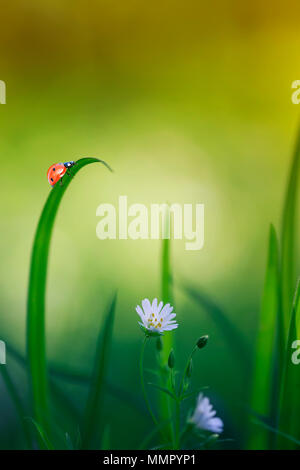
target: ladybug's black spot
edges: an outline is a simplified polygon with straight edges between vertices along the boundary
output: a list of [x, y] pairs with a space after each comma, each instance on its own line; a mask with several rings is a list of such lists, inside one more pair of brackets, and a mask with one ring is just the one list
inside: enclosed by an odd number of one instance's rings
[[51, 178], [52, 183], [53, 182], [53, 178]]
[[55, 167], [54, 167], [52, 171], [55, 171]]

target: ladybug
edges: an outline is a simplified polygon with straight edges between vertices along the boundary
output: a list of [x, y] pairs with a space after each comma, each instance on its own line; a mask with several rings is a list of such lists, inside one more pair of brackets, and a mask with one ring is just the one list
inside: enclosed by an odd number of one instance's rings
[[68, 161], [70, 162], [62, 163], [58, 163], [51, 165], [47, 172], [47, 176], [49, 184], [53, 186], [62, 178], [69, 168], [71, 168], [76, 163], [73, 161]]

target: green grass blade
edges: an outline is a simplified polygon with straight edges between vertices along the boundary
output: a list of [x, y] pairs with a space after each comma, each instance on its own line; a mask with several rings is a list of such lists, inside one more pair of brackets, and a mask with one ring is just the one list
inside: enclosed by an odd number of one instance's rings
[[192, 299], [204, 310], [210, 315], [210, 317], [215, 323], [222, 333], [229, 346], [233, 351], [235, 355], [241, 362], [243, 369], [247, 368], [251, 366], [250, 359], [250, 353], [240, 332], [233, 322], [229, 320], [227, 315], [221, 307], [209, 296], [200, 289], [187, 284], [183, 284], [183, 288], [187, 295]]
[[[279, 269], [279, 254], [278, 243], [274, 226], [270, 226], [268, 256], [264, 287], [256, 347], [256, 354], [254, 368], [252, 398], [252, 402], [251, 406], [254, 412], [267, 417], [272, 424], [276, 427], [276, 418], [274, 415], [278, 409], [279, 387], [279, 378], [276, 372], [277, 368], [280, 364], [278, 353], [279, 352], [276, 332], [279, 328], [278, 322], [280, 309], [280, 303], [279, 292], [280, 288]], [[262, 428], [251, 433], [249, 447], [255, 449], [265, 449], [269, 447], [271, 442], [272, 436], [267, 428]]]
[[75, 450], [74, 445], [70, 436], [69, 433], [66, 432], [65, 435], [65, 441], [67, 449], [68, 450]]
[[69, 399], [62, 386], [56, 382], [53, 378], [49, 378], [49, 385], [51, 396], [53, 399], [55, 410], [57, 414], [56, 421], [63, 412], [64, 417], [70, 420], [72, 419], [77, 425], [81, 420], [81, 415], [78, 409], [70, 399]]
[[[292, 361], [292, 353], [296, 350], [292, 349], [292, 342], [300, 339], [300, 281], [298, 281], [292, 309], [290, 325], [285, 358], [280, 405], [279, 432], [288, 434], [300, 442], [300, 401], [299, 397], [300, 387], [300, 365], [294, 364]], [[278, 442], [278, 447], [282, 449], [290, 449], [294, 448], [292, 443], [279, 437]]]
[[[162, 242], [161, 265], [161, 288], [162, 300], [164, 304], [168, 303], [172, 304], [173, 300], [171, 278], [170, 248], [170, 238], [163, 238]], [[173, 332], [169, 332], [161, 338], [162, 344], [162, 349], [160, 353], [161, 369], [167, 364], [169, 355], [174, 343]], [[170, 399], [164, 394], [160, 394], [159, 399], [159, 417], [161, 422], [168, 422], [171, 409]], [[163, 233], [165, 237], [170, 232], [170, 211], [168, 205], [164, 214], [163, 223]], [[165, 387], [165, 376], [161, 375], [161, 386]], [[172, 433], [173, 429], [170, 429], [170, 433]], [[166, 437], [170, 438], [169, 433]]]
[[282, 264], [281, 262], [282, 305], [284, 321], [284, 329], [287, 338], [290, 321], [290, 316], [293, 298], [293, 294], [295, 287], [295, 262], [296, 258], [295, 253], [296, 225], [296, 218], [300, 165], [300, 126], [299, 128], [289, 178], [283, 211], [282, 222], [281, 247]]
[[0, 368], [0, 373], [2, 377], [9, 394], [14, 405], [21, 423], [25, 439], [26, 445], [28, 449], [32, 449], [33, 447], [32, 437], [25, 420], [26, 414], [23, 404], [14, 384], [7, 370], [7, 366], [2, 365]]
[[[162, 271], [161, 278], [161, 284], [162, 300], [164, 303], [168, 303], [172, 304], [173, 300], [171, 282], [170, 250], [170, 239], [167, 238], [162, 240], [162, 250], [161, 267]], [[173, 345], [173, 333], [170, 333], [162, 337], [162, 341], [163, 347], [161, 353], [161, 357], [164, 364], [167, 363], [168, 357]], [[167, 233], [169, 231], [170, 219], [170, 213], [168, 208], [165, 213], [164, 222], [164, 233]]]
[[41, 441], [43, 443], [43, 447], [48, 450], [54, 450], [54, 447], [52, 443], [48, 437], [47, 434], [40, 424], [35, 421], [34, 419], [29, 417], [29, 418], [26, 419], [31, 422], [32, 422], [37, 433], [40, 442]]
[[94, 365], [94, 369], [87, 401], [84, 419], [83, 446], [84, 449], [99, 448], [101, 440], [101, 430], [103, 430], [102, 416], [101, 416], [105, 386], [106, 373], [108, 367], [109, 355], [111, 346], [116, 304], [116, 296], [115, 294], [107, 314], [102, 332], [102, 327], [100, 332], [98, 342]]
[[30, 371], [34, 418], [49, 436], [50, 434], [48, 392], [46, 357], [45, 332], [45, 300], [46, 282], [48, 259], [51, 237], [56, 214], [63, 195], [77, 172], [85, 166], [92, 163], [102, 163], [108, 167], [106, 163], [95, 158], [84, 158], [77, 161], [75, 165], [69, 171], [71, 175], [65, 174], [62, 180], [62, 186], [58, 182], [51, 190], [41, 215], [35, 236], [32, 254], [29, 282], [27, 316], [27, 352]]
[[103, 434], [101, 440], [101, 444], [100, 449], [103, 450], [110, 450], [111, 448], [111, 433], [110, 426], [108, 425], [106, 425], [104, 429]]
[[264, 428], [270, 432], [275, 434], [297, 445], [297, 449], [300, 445], [300, 440], [295, 439], [294, 437], [282, 432], [275, 428], [274, 428], [261, 420], [257, 419], [253, 419], [252, 422], [255, 424]]
[[[83, 386], [88, 386], [90, 383], [91, 375], [82, 371], [79, 371], [64, 367], [55, 363], [49, 363], [48, 369], [50, 377], [49, 376], [50, 388], [52, 387], [54, 379], [59, 379], [62, 381], [72, 383]], [[125, 390], [119, 386], [106, 380], [105, 382], [107, 390], [110, 394], [121, 402], [125, 403], [137, 412], [144, 415], [144, 407], [139, 397]], [[21, 353], [6, 342], [6, 347], [8, 354], [18, 362], [22, 367], [26, 367], [26, 363], [25, 359]], [[58, 391], [58, 387], [56, 387], [56, 391]]]

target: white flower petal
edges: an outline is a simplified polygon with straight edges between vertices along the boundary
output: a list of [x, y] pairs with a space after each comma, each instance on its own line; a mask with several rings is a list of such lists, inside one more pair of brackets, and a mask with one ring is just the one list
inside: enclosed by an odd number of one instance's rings
[[219, 417], [215, 417], [216, 413], [208, 398], [201, 393], [198, 397], [196, 408], [192, 417], [191, 420], [199, 429], [210, 431], [217, 434], [221, 433], [223, 430], [223, 422]]
[[142, 306], [144, 311], [146, 315], [150, 315], [152, 311], [152, 307], [150, 302], [147, 298], [142, 301]]
[[[171, 305], [169, 304], [170, 303], [166, 304], [163, 308], [160, 313], [160, 315], [164, 318], [168, 315], [170, 314], [173, 309], [173, 308], [169, 306]], [[170, 308], [172, 309], [170, 311]]]
[[219, 434], [222, 432], [223, 432], [223, 421], [219, 418], [217, 417], [210, 420], [209, 421], [208, 423], [209, 429], [207, 429], [214, 433]]
[[164, 331], [170, 331], [177, 328], [178, 326], [178, 324], [173, 324], [175, 325], [170, 325], [163, 328]]
[[163, 319], [166, 321], [167, 321], [171, 320], [176, 317], [176, 313], [172, 313], [170, 314]]
[[136, 311], [143, 321], [144, 316], [145, 317], [144, 313], [139, 305], [138, 307], [137, 305], [136, 310]]
[[173, 307], [169, 303], [164, 306], [162, 301], [158, 302], [157, 298], [153, 298], [152, 304], [148, 298], [142, 299], [142, 308], [139, 306], [136, 307], [136, 311], [140, 317], [143, 325], [147, 330], [152, 331], [157, 331], [161, 333], [165, 331], [170, 331], [177, 328], [178, 324], [176, 320], [175, 321], [176, 313], [172, 313]]
[[151, 305], [152, 311], [153, 313], [157, 314], [157, 298], [155, 298], [152, 303], [152, 307]]

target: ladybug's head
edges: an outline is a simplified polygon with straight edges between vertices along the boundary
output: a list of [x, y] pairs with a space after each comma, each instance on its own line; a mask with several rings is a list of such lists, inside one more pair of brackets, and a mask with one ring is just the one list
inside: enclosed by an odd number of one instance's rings
[[70, 168], [70, 167], [74, 166], [75, 162], [76, 161], [68, 161], [70, 162], [65, 162], [64, 165], [66, 168]]

